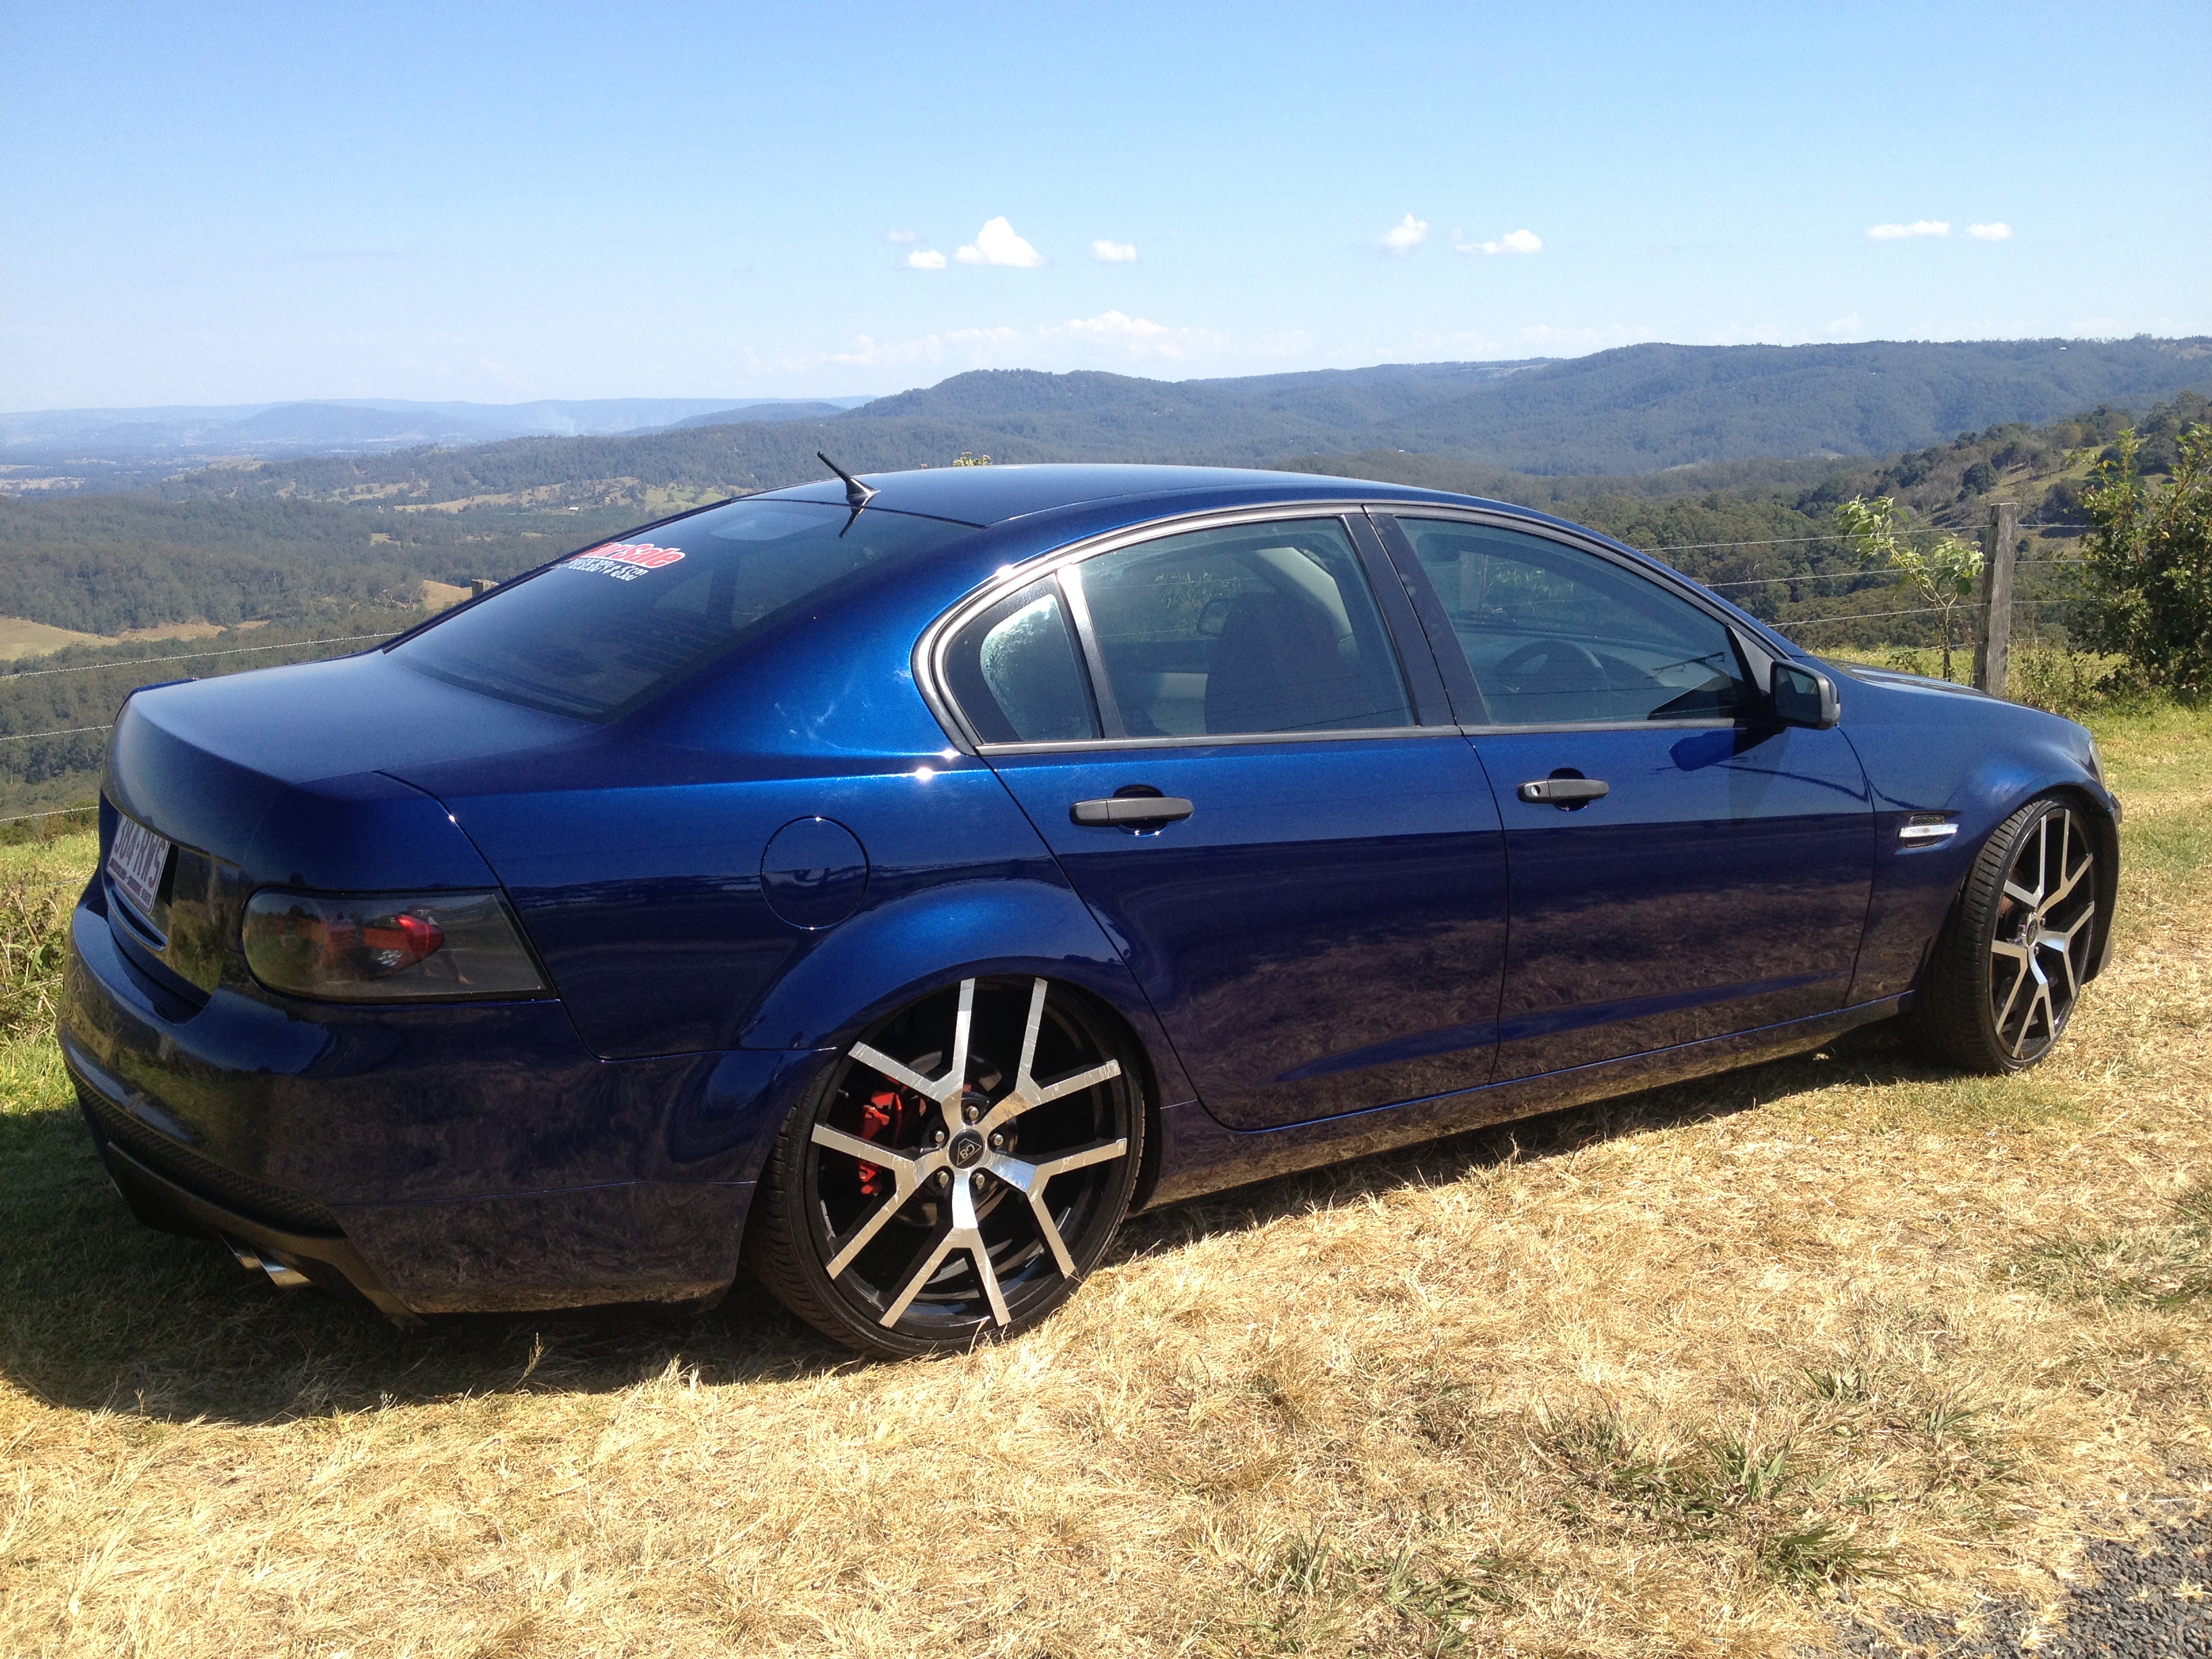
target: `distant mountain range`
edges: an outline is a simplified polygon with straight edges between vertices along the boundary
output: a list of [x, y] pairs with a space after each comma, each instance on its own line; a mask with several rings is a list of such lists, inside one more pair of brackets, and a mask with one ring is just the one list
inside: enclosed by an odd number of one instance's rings
[[182, 459], [218, 454], [257, 456], [353, 453], [428, 444], [478, 444], [529, 435], [595, 435], [659, 429], [681, 424], [823, 417], [841, 413], [867, 400], [847, 398], [832, 399], [634, 398], [540, 401], [506, 405], [396, 400], [332, 400], [265, 404], [74, 410], [0, 414], [0, 459], [16, 463], [45, 459], [129, 460], [164, 455]]
[[426, 503], [661, 505], [823, 477], [817, 448], [863, 473], [947, 464], [965, 450], [1001, 461], [1121, 460], [1298, 466], [1374, 471], [1377, 458], [1413, 454], [1531, 477], [1644, 475], [1775, 457], [1816, 465], [1826, 459], [1889, 455], [2008, 422], [2043, 422], [2101, 405], [2144, 410], [2185, 391], [2212, 392], [2212, 337], [2178, 340], [2063, 341], [1749, 347], [1630, 346], [1573, 360], [1407, 365], [1175, 383], [1095, 373], [979, 371], [833, 413], [829, 400], [766, 412], [757, 406], [689, 413], [664, 430], [627, 435], [525, 438], [484, 445], [289, 459], [166, 477], [156, 487], [173, 497], [283, 495]]
[[1349, 371], [1167, 384], [1103, 374], [972, 374], [866, 404], [838, 422], [856, 430], [883, 422], [926, 420], [974, 426], [978, 441], [1047, 449], [1051, 458], [1258, 461], [1290, 454], [1395, 450], [1446, 456], [1529, 473], [1629, 473], [1760, 457], [1878, 456], [2005, 422], [2043, 422], [2103, 403], [2142, 407], [2181, 391], [2212, 389], [2212, 339], [2143, 340], [2120, 342], [2050, 341], [1748, 347], [1631, 346], [1566, 361], [1390, 366]]
[[[357, 402], [0, 416], [0, 461], [19, 477], [42, 465], [62, 476], [49, 489], [155, 488], [173, 497], [274, 495], [548, 505], [677, 501], [823, 477], [817, 448], [858, 472], [948, 464], [964, 450], [1004, 461], [1120, 460], [1325, 467], [1332, 458], [1420, 456], [1531, 477], [1637, 475], [1772, 457], [1804, 461], [1898, 453], [2005, 422], [2043, 422], [2101, 405], [2144, 410], [2185, 391], [2212, 392], [2212, 338], [1711, 347], [1647, 343], [1574, 359], [1418, 364], [1175, 382], [1090, 372], [978, 371], [890, 397], [759, 401], [619, 399], [506, 405]], [[196, 456], [258, 456], [262, 464], [191, 472]]]

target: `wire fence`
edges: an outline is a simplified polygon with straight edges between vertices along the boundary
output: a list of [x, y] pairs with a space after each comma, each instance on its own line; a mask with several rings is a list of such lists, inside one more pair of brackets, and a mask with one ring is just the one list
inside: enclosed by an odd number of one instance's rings
[[[1971, 622], [1982, 607], [1973, 601], [1866, 611], [1839, 609], [1813, 616], [1781, 614], [1786, 604], [1767, 604], [1753, 591], [1856, 584], [1833, 599], [1897, 587], [1894, 572], [1860, 567], [1838, 570], [1794, 572], [1704, 582], [1712, 591], [1742, 596], [1737, 601], [1769, 626], [1790, 633], [1835, 627], [1870, 627], [1886, 637], [1850, 642], [1855, 646], [1907, 650], [1932, 648], [1943, 643], [1935, 626], [1907, 620], [1953, 617]], [[105, 741], [86, 741], [112, 730], [111, 722], [64, 725], [21, 732], [0, 731], [0, 807], [20, 804], [37, 810], [0, 814], [0, 827], [38, 823], [87, 814], [94, 805], [89, 799], [49, 805], [26, 797], [94, 792], [105, 757]], [[321, 661], [390, 635], [359, 634], [0, 672], [0, 728], [18, 717], [9, 689], [33, 690], [27, 683], [102, 673], [122, 676], [154, 665], [224, 661], [218, 673], [241, 672], [257, 665], [230, 660], [284, 652], [301, 652], [300, 663]], [[1640, 550], [1652, 556], [1849, 544], [1843, 534], [1659, 544]], [[2035, 640], [2035, 611], [2070, 603], [2067, 596], [2031, 592], [2014, 601], [2029, 619], [2028, 641]], [[2015, 570], [2034, 574], [2081, 566], [2079, 558], [2045, 557], [2016, 559]], [[2092, 527], [2081, 523], [2023, 525], [2023, 535], [2077, 532]], [[1930, 526], [1902, 533], [1920, 536], [1960, 535], [1962, 527]], [[47, 750], [14, 748], [44, 744]], [[1915, 638], [1898, 637], [1900, 626]]]
[[193, 664], [204, 677], [220, 677], [261, 666], [270, 659], [295, 665], [329, 660], [392, 635], [383, 632], [305, 638], [148, 656], [116, 656], [51, 667], [0, 670], [0, 842], [70, 830], [67, 821], [93, 811], [112, 720], [106, 717], [131, 689], [157, 677], [167, 665]]
[[17, 680], [135, 667], [154, 664], [203, 659], [300, 648], [317, 645], [356, 642], [388, 638], [389, 634], [371, 634], [307, 641], [283, 641], [271, 644], [147, 658], [123, 658], [49, 669], [15, 671], [0, 674], [0, 686]]

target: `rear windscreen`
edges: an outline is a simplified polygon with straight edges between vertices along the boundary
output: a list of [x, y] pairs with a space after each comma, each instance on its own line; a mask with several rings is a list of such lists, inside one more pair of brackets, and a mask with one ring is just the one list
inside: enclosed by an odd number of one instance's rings
[[562, 714], [601, 721], [623, 714], [711, 662], [797, 606], [824, 599], [834, 587], [976, 532], [971, 526], [885, 511], [781, 500], [741, 500], [586, 550], [506, 586], [391, 648], [392, 656], [422, 672], [468, 689]]

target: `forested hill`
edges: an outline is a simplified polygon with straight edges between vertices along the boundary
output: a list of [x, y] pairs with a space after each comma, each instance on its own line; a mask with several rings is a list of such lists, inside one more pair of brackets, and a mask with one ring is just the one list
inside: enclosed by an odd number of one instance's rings
[[626, 511], [533, 513], [510, 510], [399, 513], [305, 501], [160, 501], [137, 493], [20, 500], [0, 495], [0, 614], [100, 636], [180, 623], [295, 622], [360, 605], [413, 607], [425, 579], [460, 584], [477, 576], [505, 577], [625, 526], [635, 516]]
[[[532, 506], [526, 496], [425, 505], [371, 498], [337, 502], [298, 498], [162, 501], [143, 493], [0, 498], [0, 594], [6, 616], [100, 636], [189, 622], [337, 629], [336, 618], [363, 605], [404, 611], [416, 603], [423, 583], [507, 577], [563, 552], [717, 493], [601, 478], [592, 486], [612, 496], [594, 505]], [[2125, 422], [2144, 436], [2137, 464], [2149, 474], [2171, 470], [2181, 427], [2212, 416], [2204, 397], [2183, 392], [2168, 404], [2130, 415], [2106, 405], [2040, 428], [2007, 423], [1881, 459], [1804, 459], [1720, 463], [1640, 475], [1532, 476], [1474, 462], [1389, 450], [1283, 458], [1284, 468], [1402, 481], [1537, 506], [1655, 550], [1703, 580], [1755, 585], [1731, 592], [1760, 614], [1785, 622], [1858, 594], [1834, 582], [1857, 567], [1834, 538], [1834, 503], [1861, 494], [1893, 495], [1918, 523], [1975, 529], [1996, 498], [2016, 501], [2027, 532], [2065, 538], [2082, 520], [2081, 486]], [[1863, 609], [1881, 611], [1883, 579], [1867, 574]], [[459, 468], [476, 464], [481, 451], [432, 459]], [[540, 452], [551, 478], [559, 452]], [[713, 430], [680, 434], [707, 445]], [[836, 428], [866, 436], [866, 422]], [[958, 428], [933, 422], [948, 441]]]
[[1656, 344], [1630, 347], [1557, 363], [1404, 416], [1382, 426], [1373, 446], [1463, 457], [1531, 472], [1630, 473], [1762, 456], [1867, 456], [1897, 453], [1996, 424], [2046, 422], [2100, 403], [2141, 409], [2184, 391], [2212, 392], [2212, 338], [2160, 341], [2046, 341], [1709, 348]]
[[976, 371], [828, 418], [691, 427], [630, 437], [529, 439], [462, 448], [422, 447], [384, 455], [312, 458], [183, 474], [161, 486], [170, 497], [286, 496], [419, 504], [470, 501], [552, 506], [615, 504], [769, 488], [823, 476], [817, 448], [860, 472], [945, 464], [966, 450], [1006, 462], [1110, 459], [1267, 465], [1286, 458], [1407, 452], [1537, 475], [1621, 475], [1759, 458], [1893, 454], [2006, 422], [2042, 422], [2099, 404], [2142, 409], [2185, 391], [2212, 392], [2212, 338], [2122, 342], [2044, 341], [1777, 347], [1630, 346], [1573, 360], [1524, 363], [1404, 365], [1223, 380], [1162, 381], [1098, 374]]

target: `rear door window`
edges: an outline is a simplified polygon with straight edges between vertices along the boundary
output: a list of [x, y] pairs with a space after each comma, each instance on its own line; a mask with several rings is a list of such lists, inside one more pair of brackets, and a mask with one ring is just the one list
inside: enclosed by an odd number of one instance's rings
[[772, 499], [740, 500], [580, 552], [504, 587], [392, 647], [393, 656], [420, 672], [496, 697], [586, 720], [607, 720], [629, 712], [787, 617], [886, 569], [976, 532], [972, 526], [888, 511]]
[[1350, 535], [1335, 518], [1244, 525], [1174, 536], [1097, 556], [1068, 573], [1079, 582], [1108, 684], [1099, 701], [1129, 738], [1217, 737], [1404, 727], [1415, 724], [1403, 678]]

